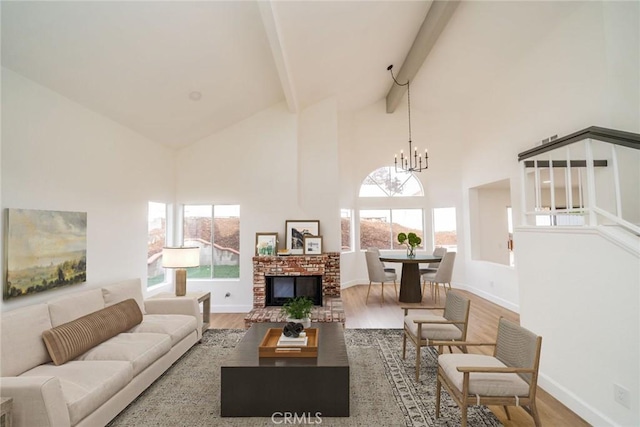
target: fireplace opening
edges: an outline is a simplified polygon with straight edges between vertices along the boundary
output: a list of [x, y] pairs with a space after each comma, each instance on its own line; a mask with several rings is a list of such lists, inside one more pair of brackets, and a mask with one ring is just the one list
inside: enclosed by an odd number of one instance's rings
[[281, 306], [291, 298], [305, 296], [312, 300], [315, 306], [322, 306], [322, 276], [266, 276], [266, 287], [265, 304], [268, 306]]

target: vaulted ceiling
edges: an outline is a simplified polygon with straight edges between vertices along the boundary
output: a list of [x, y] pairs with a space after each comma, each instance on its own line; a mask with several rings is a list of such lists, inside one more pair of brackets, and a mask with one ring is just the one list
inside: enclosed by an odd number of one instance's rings
[[[335, 96], [340, 110], [358, 109], [384, 98], [392, 84], [386, 66], [393, 63], [399, 70], [431, 5], [431, 1], [396, 1], [85, 1], [2, 1], [2, 65], [155, 141], [171, 147], [180, 148], [231, 125], [283, 100], [294, 113], [323, 99]], [[575, 2], [493, 2], [471, 1], [461, 3], [412, 84], [412, 105], [427, 111], [460, 106], [468, 99], [490, 90], [519, 58], [577, 7]]]
[[[184, 146], [252, 115], [285, 99], [285, 91], [289, 91], [287, 100], [292, 110], [300, 109], [334, 95], [341, 108], [356, 108], [383, 98], [391, 83], [385, 69], [388, 64], [402, 62], [428, 10], [430, 2], [267, 2], [248, 1], [170, 2], [54, 2], [2, 2], [2, 65], [89, 108], [129, 127], [151, 139], [173, 147]], [[189, 98], [192, 91], [202, 94], [199, 100]]]

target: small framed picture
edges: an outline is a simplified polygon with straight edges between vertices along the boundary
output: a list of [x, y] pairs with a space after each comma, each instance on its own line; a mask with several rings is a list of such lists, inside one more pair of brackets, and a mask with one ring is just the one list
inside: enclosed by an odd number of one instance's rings
[[256, 256], [275, 256], [277, 253], [278, 233], [274, 232], [260, 232], [256, 234]]
[[304, 236], [318, 236], [320, 233], [320, 220], [287, 220], [285, 224], [286, 232], [286, 249], [288, 249], [292, 255], [300, 255], [304, 254]]
[[304, 255], [318, 255], [322, 254], [322, 236], [304, 236]]

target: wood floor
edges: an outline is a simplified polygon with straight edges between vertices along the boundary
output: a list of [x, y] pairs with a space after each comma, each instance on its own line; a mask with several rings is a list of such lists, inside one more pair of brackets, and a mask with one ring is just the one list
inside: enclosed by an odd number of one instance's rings
[[[384, 303], [382, 302], [380, 285], [373, 285], [367, 305], [365, 301], [368, 285], [358, 285], [342, 290], [342, 297], [346, 318], [346, 328], [403, 328], [403, 313], [398, 302], [392, 285], [385, 285]], [[469, 341], [495, 342], [498, 320], [501, 316], [519, 323], [519, 315], [471, 293], [462, 290], [471, 300], [468, 336]], [[566, 426], [577, 427], [590, 425], [583, 420], [543, 390], [539, 389], [537, 398], [538, 408], [543, 426]], [[522, 408], [510, 408], [511, 420], [508, 420], [502, 407], [489, 407], [505, 426], [535, 426], [531, 418]], [[211, 328], [244, 328], [244, 314], [211, 313]], [[436, 304], [431, 298], [429, 290], [422, 304], [427, 305], [442, 305], [445, 297], [442, 291], [440, 304]], [[480, 347], [472, 350], [489, 354], [493, 350], [489, 347]], [[544, 356], [544, 340], [542, 358]]]

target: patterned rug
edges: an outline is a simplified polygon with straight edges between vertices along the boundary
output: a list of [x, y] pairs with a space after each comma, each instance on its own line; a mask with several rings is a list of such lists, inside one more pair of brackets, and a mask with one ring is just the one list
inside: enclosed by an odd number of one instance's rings
[[[409, 342], [405, 361], [401, 358], [402, 331], [398, 329], [383, 330], [377, 329], [346, 329], [345, 334], [350, 364], [351, 393], [350, 408], [351, 416], [347, 418], [322, 418], [322, 426], [444, 426], [451, 427], [460, 425], [460, 410], [446, 392], [442, 393], [440, 418], [435, 419], [435, 392], [437, 368], [437, 352], [428, 348], [422, 348], [422, 364], [419, 383], [415, 381], [415, 349]], [[137, 426], [141, 427], [240, 426], [245, 427], [277, 425], [269, 418], [220, 418], [220, 366], [244, 334], [245, 330], [210, 330], [205, 333], [202, 343], [193, 347], [164, 374], [110, 423], [108, 427]], [[468, 418], [469, 426], [502, 426], [495, 416], [485, 406], [469, 407]], [[279, 419], [277, 424], [283, 424], [283, 419]]]

